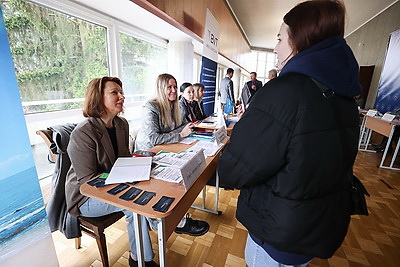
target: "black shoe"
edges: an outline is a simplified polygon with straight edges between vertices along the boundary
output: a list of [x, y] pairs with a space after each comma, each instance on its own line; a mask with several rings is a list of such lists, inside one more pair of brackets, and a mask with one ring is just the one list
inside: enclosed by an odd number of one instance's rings
[[[386, 144], [384, 145], [380, 145], [374, 146], [374, 150], [377, 152], [384, 152], [384, 151], [386, 148]], [[393, 150], [392, 146], [389, 146], [388, 151], [387, 153], [390, 154], [392, 154]]]
[[[129, 266], [132, 267], [138, 267], [138, 261], [135, 261], [130, 255], [129, 258]], [[145, 262], [145, 267], [159, 267], [159, 265], [155, 262], [152, 260], [153, 261]]]
[[198, 220], [195, 220], [191, 219], [187, 214], [185, 225], [182, 227], [176, 227], [175, 229], [175, 233], [182, 234], [187, 234], [193, 236], [199, 236], [203, 235], [208, 232], [209, 228], [209, 224], [207, 222]]
[[383, 152], [386, 147], [386, 143], [382, 144], [376, 145], [372, 145], [373, 149], [378, 152]]

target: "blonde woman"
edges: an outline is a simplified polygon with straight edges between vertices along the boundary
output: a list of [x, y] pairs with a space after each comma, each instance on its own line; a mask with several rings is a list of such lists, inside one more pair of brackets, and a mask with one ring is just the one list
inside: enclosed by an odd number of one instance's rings
[[183, 119], [180, 111], [177, 90], [177, 85], [176, 80], [171, 74], [162, 74], [158, 76], [156, 84], [156, 93], [155, 97], [146, 103], [143, 108], [143, 116], [142, 125], [136, 140], [135, 147], [138, 150], [147, 150], [159, 144], [176, 143], [188, 135], [192, 132], [193, 125]]
[[[175, 78], [169, 74], [162, 74], [158, 76], [156, 83], [156, 93], [155, 97], [147, 102], [144, 106], [143, 110], [142, 125], [137, 137], [135, 145], [136, 150], [147, 150], [155, 146], [160, 144], [175, 143], [187, 136], [192, 132], [193, 125], [182, 118], [177, 93], [177, 83]], [[190, 219], [188, 216], [182, 219], [175, 230], [176, 233], [197, 236], [207, 233], [209, 226], [208, 222]]]

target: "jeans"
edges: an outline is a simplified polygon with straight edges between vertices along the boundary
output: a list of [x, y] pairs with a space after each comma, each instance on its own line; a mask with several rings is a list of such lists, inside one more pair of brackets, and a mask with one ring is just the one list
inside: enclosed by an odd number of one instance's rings
[[[133, 212], [126, 210], [92, 198], [90, 198], [79, 208], [82, 216], [89, 217], [97, 217], [113, 213], [114, 212], [122, 211], [126, 216], [128, 236], [129, 236], [130, 250], [133, 254], [137, 255], [136, 251], [136, 247], [134, 225]], [[154, 256], [154, 252], [153, 251], [147, 223], [149, 223], [153, 229], [157, 230], [157, 221], [146, 217], [145, 216], [141, 216], [142, 219], [141, 224], [143, 235], [143, 240], [144, 260], [149, 261], [153, 260]]]
[[245, 250], [245, 259], [248, 266], [249, 267], [287, 267], [291, 266], [300, 267], [305, 267], [307, 266], [309, 262], [299, 265], [288, 265], [282, 264], [276, 261], [271, 257], [269, 255], [263, 248], [253, 241], [253, 239], [248, 234]]

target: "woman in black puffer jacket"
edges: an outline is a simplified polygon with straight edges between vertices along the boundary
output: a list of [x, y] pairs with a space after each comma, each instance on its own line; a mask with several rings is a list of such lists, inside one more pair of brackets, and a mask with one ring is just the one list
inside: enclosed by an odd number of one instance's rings
[[[234, 128], [231, 138], [220, 159], [219, 174], [222, 182], [240, 189], [236, 217], [249, 231], [246, 247], [246, 261], [249, 266], [273, 266], [279, 264], [306, 266], [313, 257], [328, 258], [332, 256], [345, 238], [350, 220], [349, 180], [357, 152], [358, 136], [358, 111], [354, 96], [358, 95], [361, 89], [358, 80], [358, 65], [354, 56], [344, 39], [345, 8], [339, 0], [327, 0], [323, 1], [308, 1], [299, 4], [286, 14], [278, 35], [278, 43], [275, 49], [278, 59], [279, 77], [265, 84], [254, 97], [249, 107]], [[322, 88], [329, 90], [323, 95]]]

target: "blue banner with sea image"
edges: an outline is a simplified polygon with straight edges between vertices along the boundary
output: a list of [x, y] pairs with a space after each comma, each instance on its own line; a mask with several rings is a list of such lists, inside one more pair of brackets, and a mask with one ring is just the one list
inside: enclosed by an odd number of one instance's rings
[[[2, 101], [2, 109], [0, 116], [2, 127], [0, 134], [0, 201], [1, 205], [0, 212], [0, 265], [11, 266], [38, 266], [46, 261], [49, 265], [57, 261], [53, 244], [47, 240], [51, 237], [43, 200], [26, 125], [12, 58], [1, 7], [0, 8], [0, 97]], [[23, 255], [37, 255], [24, 259]], [[39, 247], [42, 251], [38, 253]], [[46, 242], [42, 241], [46, 238]]]

